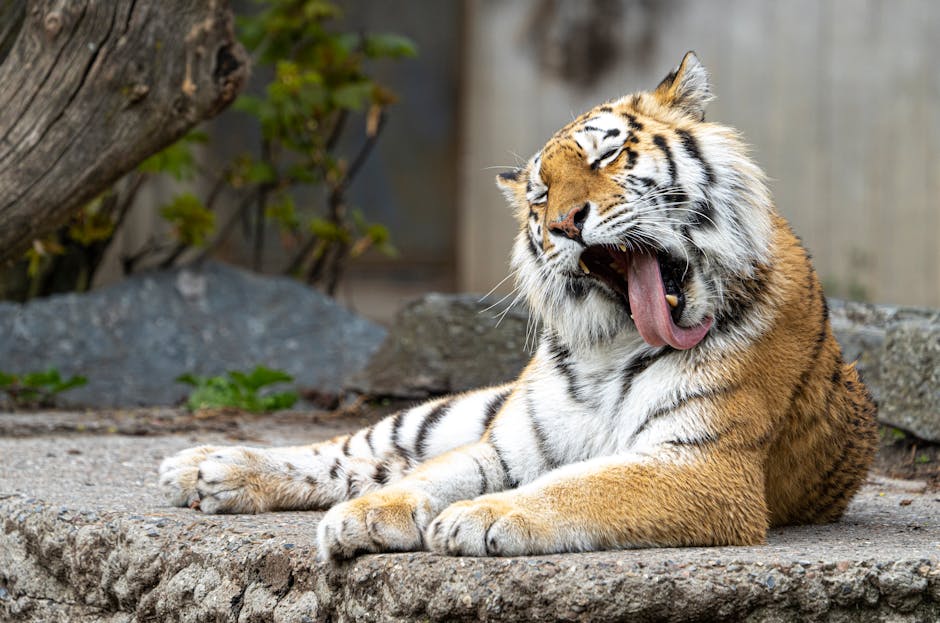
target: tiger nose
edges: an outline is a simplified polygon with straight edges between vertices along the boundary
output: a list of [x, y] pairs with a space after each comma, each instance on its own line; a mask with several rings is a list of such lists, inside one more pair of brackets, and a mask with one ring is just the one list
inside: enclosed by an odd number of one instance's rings
[[589, 202], [582, 205], [571, 209], [566, 216], [553, 222], [548, 225], [550, 231], [559, 233], [570, 239], [576, 240], [580, 240], [583, 227], [589, 212], [590, 206]]

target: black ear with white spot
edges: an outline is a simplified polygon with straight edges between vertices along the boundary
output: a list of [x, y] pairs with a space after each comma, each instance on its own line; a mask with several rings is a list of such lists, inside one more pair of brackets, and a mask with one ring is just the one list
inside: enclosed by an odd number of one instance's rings
[[517, 198], [521, 194], [525, 193], [524, 169], [514, 169], [512, 170], [503, 172], [498, 174], [496, 178], [496, 183], [507, 199], [511, 202]]
[[686, 53], [681, 63], [658, 85], [653, 94], [663, 105], [679, 109], [698, 120], [704, 120], [704, 114], [706, 106], [713, 98], [710, 87], [708, 73], [693, 51]]

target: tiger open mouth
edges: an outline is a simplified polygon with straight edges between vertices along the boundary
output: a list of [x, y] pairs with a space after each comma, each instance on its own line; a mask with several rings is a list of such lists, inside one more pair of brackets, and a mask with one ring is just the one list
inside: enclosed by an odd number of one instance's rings
[[667, 344], [678, 349], [689, 349], [699, 343], [711, 327], [712, 319], [708, 318], [693, 327], [683, 327], [678, 324], [686, 307], [686, 298], [682, 287], [685, 265], [668, 255], [639, 250], [632, 251], [623, 245], [616, 247], [601, 245], [594, 245], [586, 248], [581, 254], [579, 265], [584, 273], [599, 280], [621, 297], [642, 338], [653, 347]]

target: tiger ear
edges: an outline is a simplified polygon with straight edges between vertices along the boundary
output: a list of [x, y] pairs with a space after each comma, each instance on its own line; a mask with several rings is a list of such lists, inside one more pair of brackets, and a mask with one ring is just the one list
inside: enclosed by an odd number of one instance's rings
[[521, 194], [525, 193], [525, 182], [523, 179], [524, 170], [519, 168], [499, 173], [496, 177], [496, 183], [507, 199], [512, 203]]
[[708, 73], [693, 51], [688, 51], [680, 64], [658, 85], [653, 94], [663, 105], [679, 109], [698, 120], [704, 120], [704, 114], [706, 106], [713, 98], [710, 87]]

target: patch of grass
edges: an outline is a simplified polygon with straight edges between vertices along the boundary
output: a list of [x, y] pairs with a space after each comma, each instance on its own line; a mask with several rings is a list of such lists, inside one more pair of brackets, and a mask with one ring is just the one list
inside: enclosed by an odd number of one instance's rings
[[49, 407], [54, 406], [57, 395], [74, 388], [87, 384], [87, 378], [83, 376], [75, 376], [65, 379], [56, 368], [50, 368], [44, 371], [38, 371], [21, 374], [13, 374], [0, 371], [0, 391], [6, 393], [17, 408]]
[[226, 375], [208, 377], [185, 374], [177, 378], [178, 382], [186, 383], [194, 388], [187, 400], [187, 407], [192, 411], [217, 408], [233, 408], [256, 413], [265, 413], [290, 408], [298, 401], [297, 392], [262, 393], [263, 389], [276, 384], [293, 382], [293, 377], [285, 372], [258, 366], [251, 372], [230, 371]]

